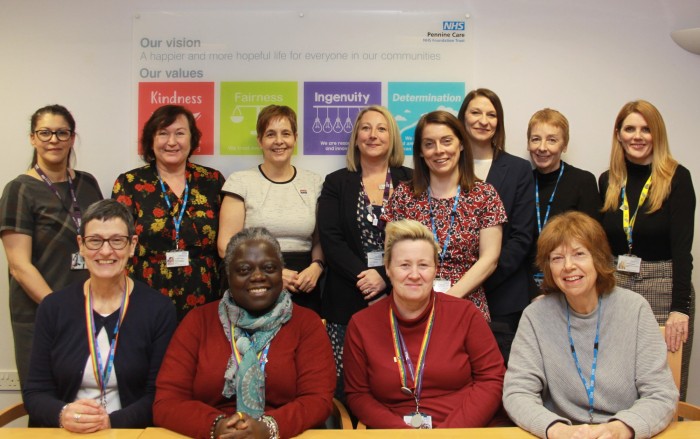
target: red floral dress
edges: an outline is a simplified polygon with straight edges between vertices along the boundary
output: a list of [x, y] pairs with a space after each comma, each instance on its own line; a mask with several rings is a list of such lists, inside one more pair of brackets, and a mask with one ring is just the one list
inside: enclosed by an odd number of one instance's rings
[[[489, 183], [477, 182], [470, 192], [461, 191], [446, 253], [437, 272], [436, 277], [450, 280], [453, 286], [472, 267], [479, 257], [479, 230], [505, 223], [507, 218], [503, 204], [495, 189]], [[395, 221], [407, 218], [419, 221], [432, 231], [427, 191], [416, 197], [408, 184], [400, 183], [391, 198], [382, 217], [387, 222]], [[450, 227], [450, 216], [455, 198], [443, 199], [432, 198], [431, 203], [441, 252]], [[472, 300], [487, 320], [490, 320], [486, 299], [483, 287], [479, 287], [466, 296]]]
[[133, 277], [143, 281], [153, 288], [170, 297], [176, 306], [179, 321], [191, 309], [220, 298], [219, 283], [219, 260], [217, 248], [218, 217], [221, 200], [220, 190], [225, 180], [219, 171], [188, 162], [186, 166], [186, 176], [189, 187], [189, 196], [180, 229], [178, 249], [189, 251], [189, 266], [168, 268], [166, 262], [166, 252], [175, 250], [175, 229], [173, 220], [179, 213], [183, 201], [164, 183], [172, 208], [168, 208], [154, 165], [150, 164], [119, 175], [113, 187], [112, 197], [126, 206], [132, 211], [139, 239], [135, 254], [129, 265], [129, 270]]

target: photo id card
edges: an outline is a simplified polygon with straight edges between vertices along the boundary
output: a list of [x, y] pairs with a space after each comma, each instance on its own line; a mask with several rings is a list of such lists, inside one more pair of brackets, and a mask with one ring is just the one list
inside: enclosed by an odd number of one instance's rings
[[409, 426], [413, 428], [420, 429], [432, 429], [432, 417], [423, 413], [414, 412], [404, 416], [403, 419], [405, 423]]
[[631, 255], [618, 255], [618, 260], [616, 268], [619, 271], [631, 273], [640, 273], [642, 259], [638, 257]]
[[437, 278], [435, 278], [433, 282], [433, 287], [434, 291], [441, 293], [446, 293], [450, 288], [451, 287], [451, 283], [449, 279]]
[[85, 262], [82, 256], [77, 252], [71, 254], [71, 270], [82, 270], [86, 269]]
[[375, 251], [367, 253], [367, 262], [368, 268], [382, 266], [384, 262], [383, 259], [384, 252], [382, 251]]
[[189, 265], [189, 252], [185, 250], [178, 250], [166, 252], [166, 264], [168, 268], [183, 267]]

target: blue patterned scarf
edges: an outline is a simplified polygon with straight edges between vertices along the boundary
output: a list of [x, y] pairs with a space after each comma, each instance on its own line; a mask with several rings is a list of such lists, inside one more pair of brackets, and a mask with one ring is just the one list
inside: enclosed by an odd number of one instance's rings
[[230, 296], [230, 292], [226, 291], [219, 304], [219, 316], [227, 339], [231, 341], [231, 323], [234, 327], [234, 338], [237, 348], [241, 355], [241, 362], [238, 364], [232, 351], [224, 376], [225, 380], [222, 395], [230, 399], [235, 393], [236, 397], [237, 410], [248, 414], [254, 418], [258, 418], [264, 414], [265, 402], [265, 377], [258, 356], [277, 333], [283, 324], [291, 318], [292, 312], [292, 301], [289, 293], [285, 290], [280, 295], [274, 307], [268, 312], [261, 316], [253, 316], [244, 309], [236, 305]]

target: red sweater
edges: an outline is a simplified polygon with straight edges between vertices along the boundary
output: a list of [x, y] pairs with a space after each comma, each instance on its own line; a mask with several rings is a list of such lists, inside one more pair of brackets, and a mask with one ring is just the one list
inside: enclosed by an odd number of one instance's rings
[[[175, 332], [162, 363], [156, 384], [156, 393], [153, 411], [155, 425], [192, 437], [209, 439], [212, 422], [220, 414], [231, 415], [236, 412], [236, 396], [229, 399], [222, 395], [226, 365], [231, 353], [231, 346], [225, 335], [219, 318], [218, 301], [191, 310]], [[291, 319], [285, 323], [270, 344], [266, 369], [265, 414], [272, 416], [277, 421], [282, 439], [292, 437], [323, 423], [331, 413], [336, 374], [329, 339], [318, 316], [310, 310], [294, 305]]]
[[[421, 412], [432, 416], [433, 427], [465, 428], [486, 426], [500, 407], [505, 369], [497, 344], [484, 318], [472, 302], [437, 293], [434, 325], [426, 357], [420, 406]], [[372, 428], [408, 428], [402, 417], [415, 411], [415, 403], [412, 397], [404, 395], [400, 389], [401, 383], [395, 356], [389, 317], [389, 307], [395, 305], [390, 295], [376, 304], [355, 314], [348, 325], [344, 350], [345, 389], [349, 407], [361, 422]], [[403, 320], [397, 315], [400, 330], [405, 340], [413, 364], [417, 365], [420, 347], [430, 311], [430, 306], [415, 320]], [[408, 379], [409, 387], [413, 387], [409, 374]]]

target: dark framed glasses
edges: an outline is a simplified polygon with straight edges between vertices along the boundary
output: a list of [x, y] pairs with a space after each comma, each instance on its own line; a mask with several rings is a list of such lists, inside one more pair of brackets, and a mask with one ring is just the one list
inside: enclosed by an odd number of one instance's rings
[[85, 236], [82, 241], [87, 249], [93, 250], [97, 250], [101, 249], [105, 242], [108, 242], [111, 248], [115, 250], [119, 250], [123, 249], [128, 245], [129, 241], [129, 236], [114, 236], [110, 238], [106, 239], [98, 236]]
[[54, 131], [46, 129], [42, 129], [38, 130], [35, 130], [34, 133], [41, 141], [50, 141], [54, 134], [59, 141], [66, 141], [70, 139], [74, 131], [67, 129], [61, 129]]

